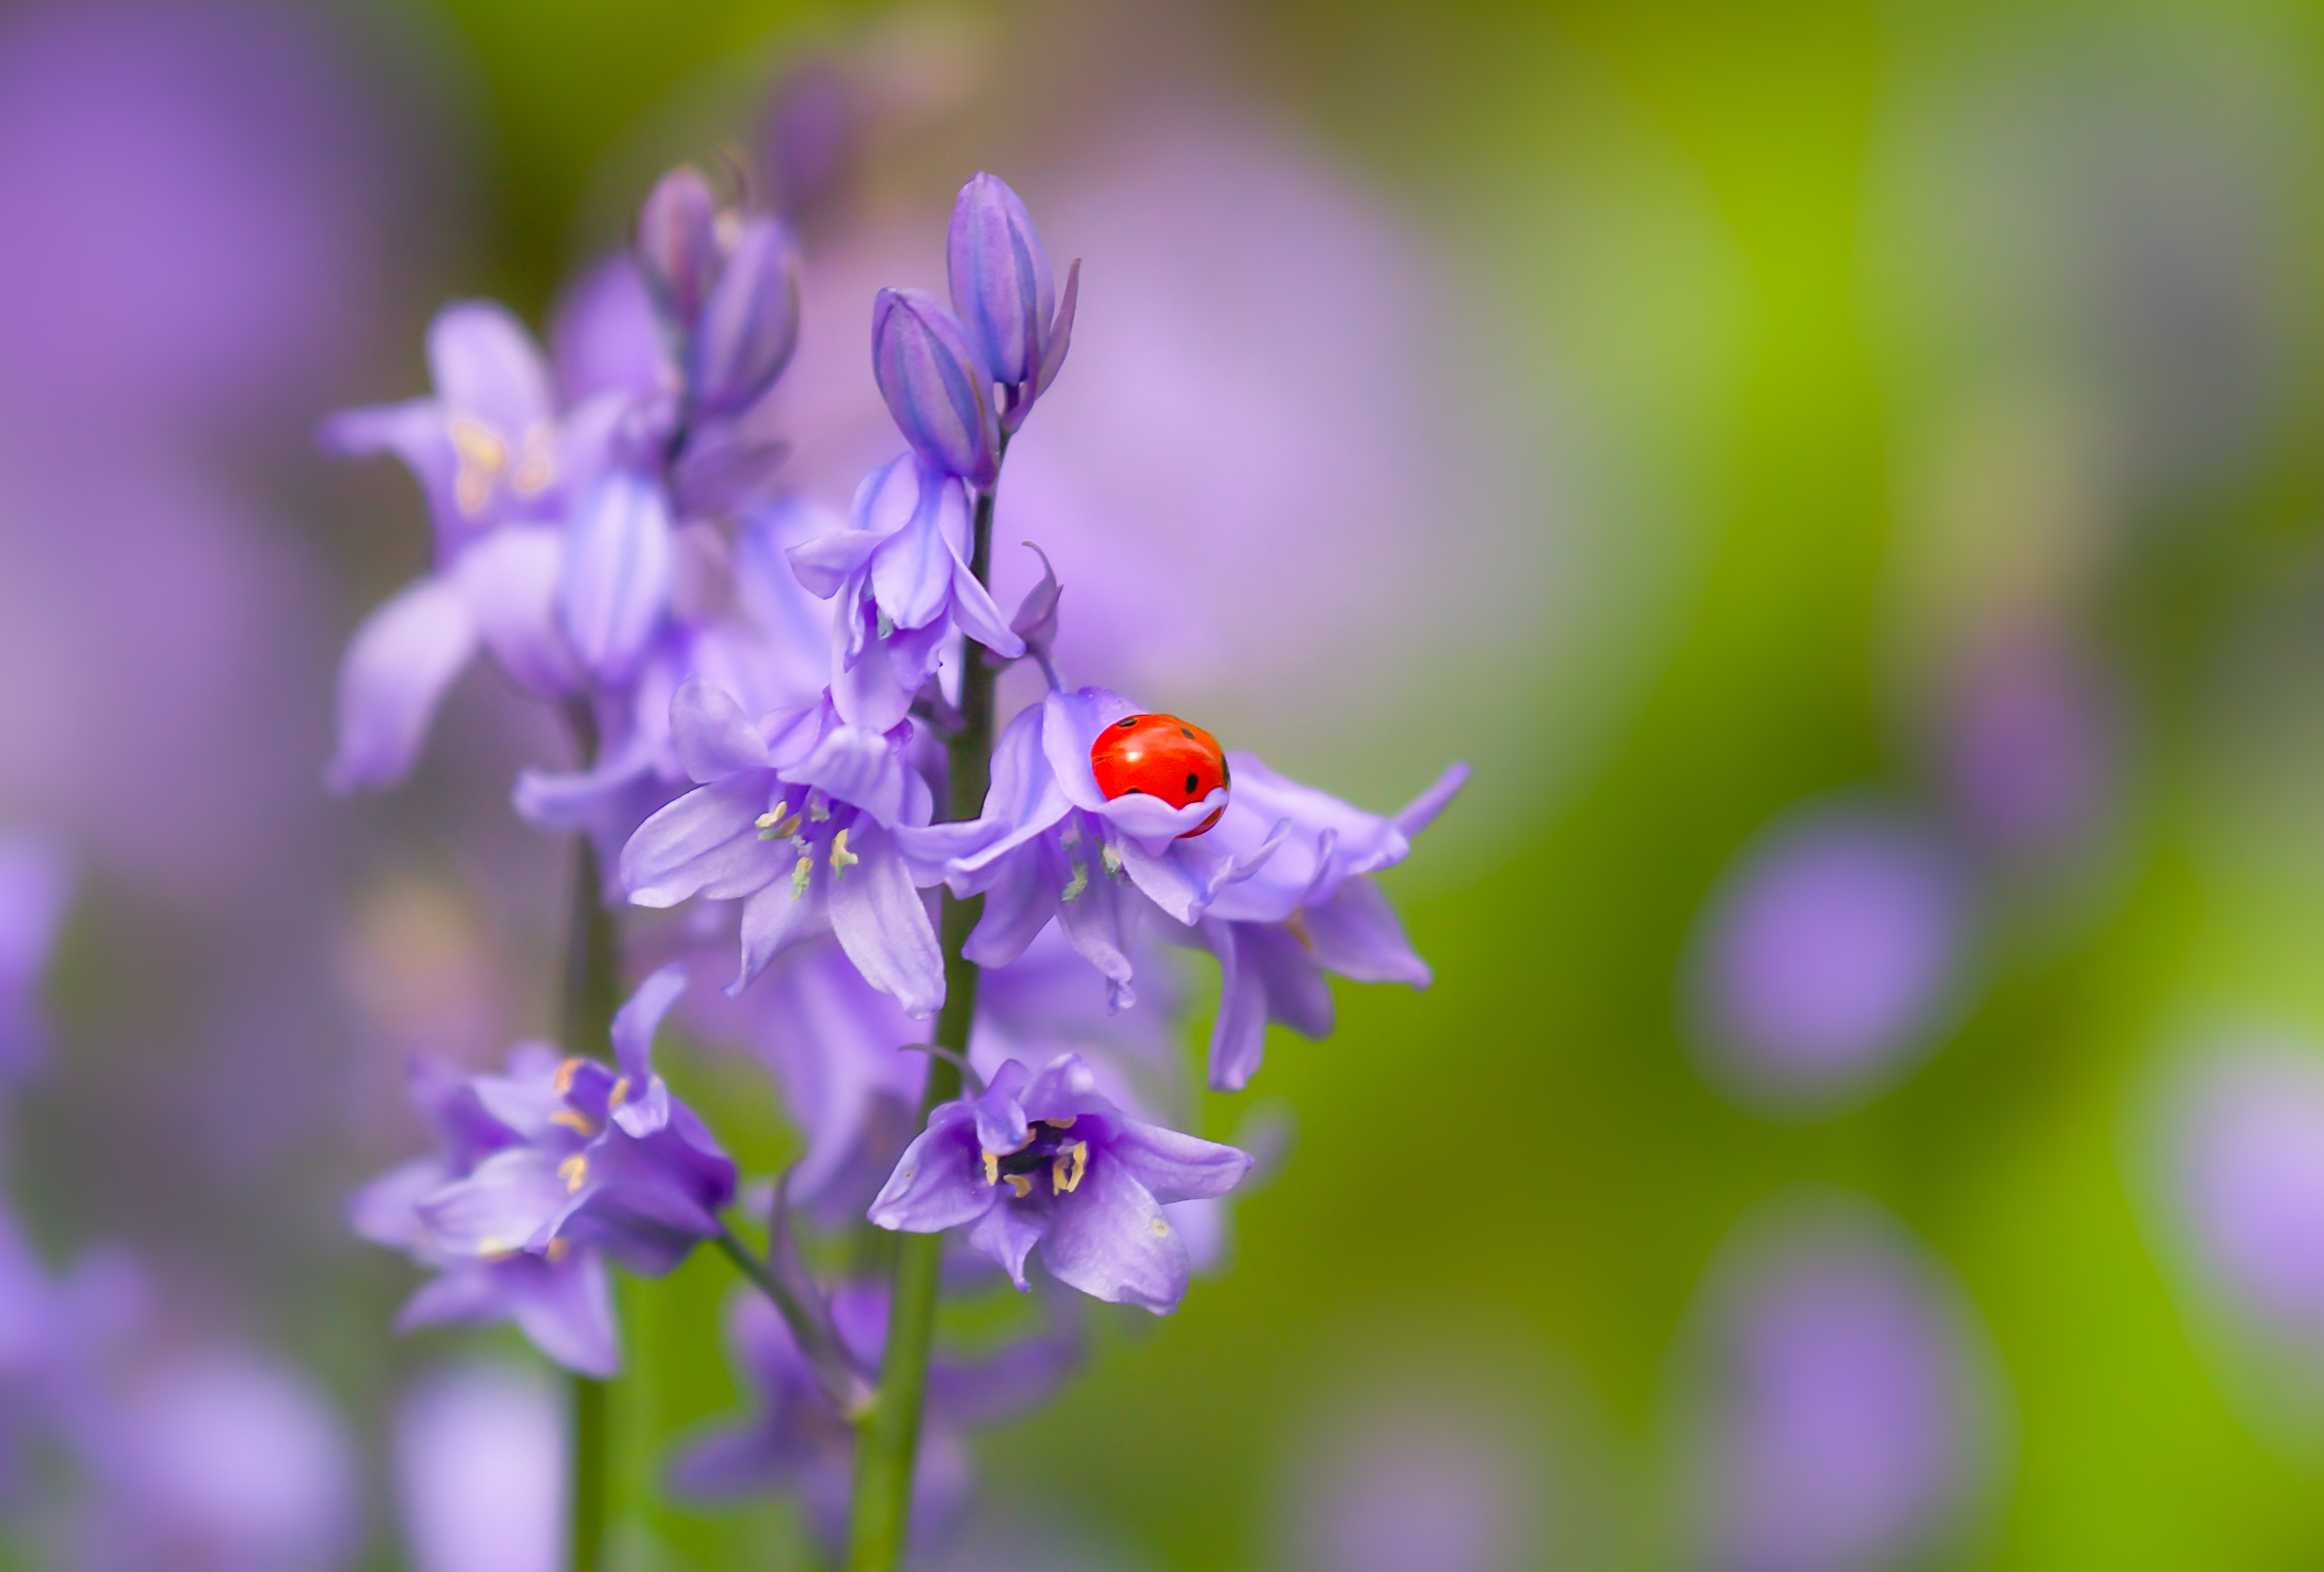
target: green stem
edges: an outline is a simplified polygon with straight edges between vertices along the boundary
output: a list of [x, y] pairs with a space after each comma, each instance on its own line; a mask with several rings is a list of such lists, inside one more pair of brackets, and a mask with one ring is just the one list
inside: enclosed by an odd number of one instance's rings
[[[876, 1398], [860, 1427], [846, 1572], [899, 1572], [907, 1536], [912, 1482], [927, 1384], [940, 1270], [941, 1235], [906, 1233], [897, 1241], [889, 1320]], [[970, 639], [963, 644], [960, 731], [948, 743], [949, 786], [946, 820], [973, 819], [981, 811], [990, 782], [997, 668]], [[978, 969], [962, 952], [982, 912], [983, 896], [963, 900], [944, 894], [940, 931], [947, 992], [933, 1033], [934, 1042], [964, 1060], [976, 1005]], [[980, 582], [989, 583], [994, 492], [989, 488], [976, 496], [970, 567]], [[961, 1073], [956, 1062], [931, 1055], [921, 1116], [961, 1094]]]
[[[585, 835], [576, 838], [569, 897], [567, 935], [558, 1011], [559, 1042], [570, 1054], [608, 1052], [619, 986], [618, 936], [613, 916], [602, 901], [600, 872], [593, 842]], [[598, 1572], [602, 1566], [608, 1516], [610, 1432], [608, 1382], [577, 1374], [571, 1377], [570, 1562], [571, 1572]], [[566, 716], [582, 766], [593, 762], [597, 743], [594, 719], [584, 702], [574, 701]]]

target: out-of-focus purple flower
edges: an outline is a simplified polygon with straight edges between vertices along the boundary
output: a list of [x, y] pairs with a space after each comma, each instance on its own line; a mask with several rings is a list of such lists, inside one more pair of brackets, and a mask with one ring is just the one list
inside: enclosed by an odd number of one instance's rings
[[511, 1317], [548, 1356], [585, 1373], [609, 1374], [618, 1361], [602, 1255], [647, 1277], [665, 1274], [721, 1227], [717, 1214], [733, 1199], [737, 1172], [698, 1117], [672, 1095], [650, 1063], [652, 1034], [686, 986], [682, 969], [668, 966], [648, 978], [617, 1014], [612, 1028], [617, 1065], [580, 1057], [558, 1062], [543, 1044], [520, 1044], [510, 1055], [509, 1075], [457, 1078], [424, 1065], [415, 1077], [415, 1096], [438, 1128], [441, 1153], [390, 1172], [356, 1194], [350, 1211], [355, 1230], [441, 1271], [404, 1309], [398, 1327]]
[[2107, 820], [2117, 781], [2120, 746], [2118, 708], [2095, 668], [2056, 634], [2034, 632], [2004, 638], [1975, 653], [1962, 668], [1943, 713], [1942, 766], [1948, 799], [1967, 832], [1979, 845], [2005, 859], [2055, 862], [2081, 850]]
[[926, 824], [933, 809], [929, 787], [905, 757], [910, 723], [880, 732], [843, 724], [830, 703], [771, 715], [754, 724], [725, 692], [696, 678], [680, 689], [672, 707], [672, 736], [688, 774], [700, 786], [648, 818], [621, 853], [620, 876], [634, 904], [664, 908], [692, 897], [743, 900], [741, 987], [786, 948], [831, 931], [867, 979], [917, 1017], [933, 1013], [943, 999], [942, 956], [917, 884], [923, 881], [896, 838], [898, 828]]
[[1003, 1065], [983, 1093], [938, 1106], [870, 1210], [871, 1219], [884, 1229], [926, 1233], [965, 1226], [969, 1245], [1001, 1267], [1023, 1290], [1026, 1255], [1039, 1244], [1044, 1265], [1060, 1280], [1102, 1301], [1134, 1303], [1158, 1314], [1173, 1311], [1186, 1290], [1190, 1269], [1186, 1249], [1160, 1208], [1167, 1203], [1226, 1194], [1253, 1164], [1248, 1154], [1130, 1118], [1096, 1091], [1093, 1076], [1075, 1055], [1061, 1055], [1035, 1075], [1014, 1060]]
[[1432, 1572], [1514, 1572], [1543, 1564], [1545, 1463], [1534, 1438], [1481, 1403], [1442, 1393], [1386, 1394], [1318, 1429], [1310, 1452], [1298, 1462], [1276, 1563], [1287, 1572], [1401, 1572], [1425, 1566]]
[[992, 487], [998, 473], [1000, 431], [993, 398], [994, 378], [967, 331], [935, 297], [920, 290], [885, 290], [875, 297], [872, 327], [872, 361], [875, 380], [895, 422], [921, 460], [934, 470], [980, 489]]
[[551, 321], [550, 337], [558, 389], [565, 407], [576, 408], [608, 393], [626, 400], [644, 401], [674, 391], [656, 310], [634, 258], [616, 254], [586, 271], [567, 288]]
[[[1108, 800], [1096, 783], [1089, 749], [1106, 726], [1139, 710], [1114, 693], [1088, 688], [1051, 694], [1011, 720], [994, 753], [992, 788], [978, 819], [907, 836], [915, 856], [941, 864], [956, 895], [986, 894], [986, 911], [964, 953], [981, 965], [1007, 965], [1055, 917], [1078, 950], [1109, 979], [1116, 1003], [1132, 1002], [1129, 944], [1147, 904], [1199, 934], [1221, 961], [1226, 986], [1210, 1047], [1212, 1085], [1238, 1091], [1257, 1068], [1270, 1018], [1320, 1037], [1332, 1028], [1331, 1002], [1322, 972], [1424, 986], [1430, 977], [1369, 875], [1403, 860], [1411, 841], [1459, 790], [1467, 770], [1454, 764], [1428, 791], [1392, 818], [1372, 815], [1276, 774], [1248, 754], [1229, 753], [1231, 786], [1176, 810], [1144, 793]], [[1218, 822], [1207, 833], [1190, 834], [1215, 813]]]
[[948, 229], [947, 270], [952, 305], [991, 377], [1007, 390], [998, 424], [1003, 432], [1014, 433], [1060, 369], [1069, 347], [1078, 293], [1079, 261], [1072, 263], [1061, 307], [1057, 301], [1052, 265], [1025, 205], [1013, 190], [995, 176], [980, 170], [960, 191]]
[[358, 1473], [354, 1449], [340, 1418], [308, 1379], [286, 1367], [249, 1355], [220, 1352], [192, 1356], [142, 1373], [120, 1395], [76, 1536], [76, 1563], [91, 1572], [145, 1572], [162, 1566], [190, 1572], [325, 1572], [352, 1564], [358, 1546]]
[[2220, 1052], [2195, 1068], [2174, 1112], [2172, 1186], [2195, 1257], [2213, 1284], [2245, 1317], [2282, 1338], [2324, 1348], [2324, 1063], [2305, 1044], [2261, 1040]]
[[[816, 1536], [835, 1557], [846, 1535], [856, 1430], [834, 1409], [783, 1320], [760, 1295], [737, 1296], [727, 1315], [730, 1355], [759, 1400], [760, 1410], [750, 1421], [713, 1433], [681, 1452], [671, 1467], [672, 1482], [685, 1495], [716, 1499], [784, 1491], [798, 1494]], [[1025, 1337], [973, 1361], [937, 1357], [931, 1368], [911, 1516], [914, 1543], [926, 1544], [949, 1526], [967, 1495], [971, 1474], [963, 1434], [969, 1429], [1001, 1423], [1047, 1402], [1081, 1360], [1081, 1338], [1069, 1326]], [[866, 1369], [876, 1369], [885, 1340], [888, 1299], [884, 1285], [845, 1284], [832, 1297], [833, 1320], [841, 1340]]]
[[413, 1572], [553, 1572], [564, 1563], [566, 1492], [565, 1420], [556, 1392], [535, 1373], [510, 1366], [479, 1364], [436, 1372], [399, 1401], [395, 1422], [396, 1484]]
[[1724, 1572], [1842, 1572], [1917, 1564], [1962, 1530], [1981, 1484], [1988, 1399], [1955, 1298], [1899, 1226], [1865, 1203], [1832, 1204], [1766, 1221], [1735, 1249], [1708, 1292], [1688, 1478], [1702, 1565]]
[[50, 1029], [41, 1003], [41, 986], [70, 897], [72, 879], [63, 848], [43, 836], [21, 834], [0, 837], [0, 1084], [19, 1079], [40, 1064], [45, 1057]]
[[966, 562], [970, 510], [959, 480], [906, 455], [867, 476], [854, 500], [852, 525], [793, 548], [790, 559], [800, 581], [814, 595], [835, 601], [831, 680], [833, 701], [848, 724], [882, 730], [902, 720], [957, 632], [972, 637], [1007, 660], [1026, 651]]
[[780, 376], [796, 347], [799, 320], [796, 244], [786, 225], [770, 214], [719, 209], [706, 179], [690, 167], [666, 174], [641, 206], [634, 246], [641, 274], [661, 319], [693, 413], [711, 418], [736, 415], [757, 401]]
[[1863, 1089], [1899, 1070], [1912, 1051], [1925, 1043], [1954, 997], [1965, 956], [1969, 894], [1947, 846], [1916, 822], [1883, 810], [1845, 806], [1814, 810], [1780, 823], [1744, 852], [1709, 904], [1693, 946], [1691, 986], [1698, 1043], [1713, 1072], [1747, 1094], [1787, 1102], [1817, 1102]]

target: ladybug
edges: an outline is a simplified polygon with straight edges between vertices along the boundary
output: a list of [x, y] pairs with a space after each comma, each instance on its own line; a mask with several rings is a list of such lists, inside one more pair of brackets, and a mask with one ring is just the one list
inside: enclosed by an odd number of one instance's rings
[[[1211, 790], [1230, 786], [1225, 753], [1211, 734], [1170, 714], [1132, 714], [1105, 727], [1091, 747], [1090, 757], [1097, 784], [1109, 801], [1139, 792], [1155, 797], [1176, 809], [1203, 800]], [[1203, 835], [1215, 825], [1224, 808], [1214, 812], [1180, 839]]]

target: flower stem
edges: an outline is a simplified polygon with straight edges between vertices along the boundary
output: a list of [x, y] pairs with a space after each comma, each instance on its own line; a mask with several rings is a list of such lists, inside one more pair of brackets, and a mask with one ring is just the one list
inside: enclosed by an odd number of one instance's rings
[[[907, 1537], [913, 1474], [926, 1392], [941, 1259], [942, 1235], [903, 1233], [897, 1240], [890, 1313], [876, 1397], [859, 1431], [847, 1572], [899, 1572]], [[949, 742], [947, 820], [972, 819], [980, 813], [989, 786], [998, 668], [974, 640], [964, 640], [960, 707], [963, 724]], [[976, 1005], [978, 970], [962, 952], [983, 910], [982, 895], [963, 901], [944, 893], [940, 926], [946, 991], [933, 1034], [934, 1044], [964, 1061]], [[961, 1094], [960, 1064], [944, 1055], [931, 1055], [920, 1122], [924, 1126], [930, 1110]], [[989, 487], [976, 497], [970, 565], [978, 581], [989, 584], [994, 494]]]
[[[568, 1054], [606, 1053], [619, 987], [619, 949], [614, 918], [603, 903], [600, 873], [594, 844], [586, 835], [575, 837], [566, 940], [558, 1012], [558, 1039]], [[575, 1373], [571, 1379], [571, 1418], [569, 1565], [573, 1572], [600, 1572], [608, 1517], [610, 1440], [609, 1383]], [[566, 715], [582, 767], [593, 763], [597, 744], [596, 722], [585, 703], [574, 701]]]

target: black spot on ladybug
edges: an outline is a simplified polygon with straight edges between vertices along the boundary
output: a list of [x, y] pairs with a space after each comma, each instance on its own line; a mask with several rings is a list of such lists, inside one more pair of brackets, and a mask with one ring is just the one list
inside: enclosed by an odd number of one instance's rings
[[1193, 732], [1191, 728], [1182, 724], [1180, 727], [1181, 736], [1189, 740], [1193, 739]]
[[1139, 717], [1133, 715], [1124, 718], [1116, 724], [1119, 729], [1133, 729], [1138, 721]]
[[1185, 792], [1191, 796], [1197, 792], [1199, 782], [1198, 775], [1189, 772], [1185, 779]]

